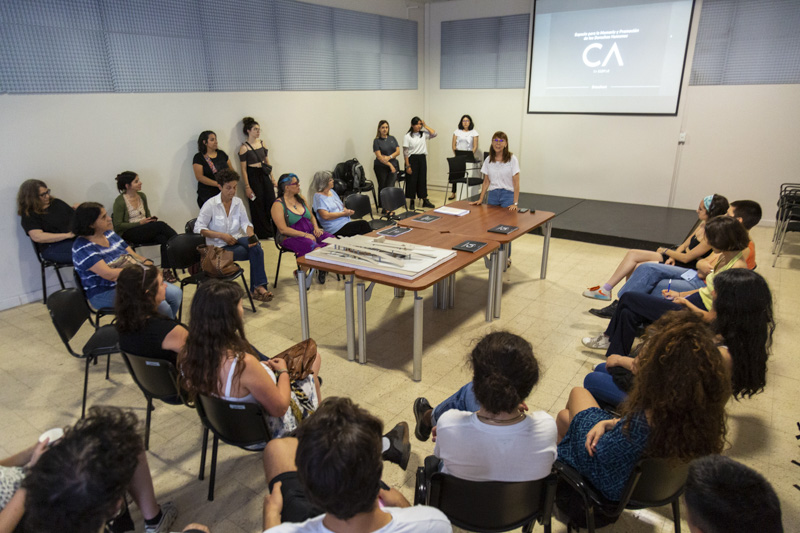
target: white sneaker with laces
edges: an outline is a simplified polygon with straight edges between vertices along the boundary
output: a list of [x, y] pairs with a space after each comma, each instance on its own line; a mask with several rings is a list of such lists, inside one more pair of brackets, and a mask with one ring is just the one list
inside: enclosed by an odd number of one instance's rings
[[171, 527], [177, 517], [177, 508], [173, 502], [166, 502], [160, 506], [162, 515], [161, 519], [158, 524], [150, 525], [145, 524], [145, 528], [144, 529], [145, 533], [169, 533]]
[[596, 337], [584, 337], [582, 340], [582, 344], [587, 347], [593, 349], [603, 350], [607, 350], [610, 344], [609, 338], [603, 334], [601, 334]]

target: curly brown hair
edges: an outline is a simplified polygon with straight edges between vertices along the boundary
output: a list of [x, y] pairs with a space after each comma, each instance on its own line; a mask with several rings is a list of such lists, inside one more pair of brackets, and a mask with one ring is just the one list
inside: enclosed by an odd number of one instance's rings
[[651, 457], [670, 458], [688, 461], [697, 457], [721, 452], [725, 443], [726, 428], [725, 405], [731, 395], [731, 376], [713, 339], [713, 333], [700, 317], [688, 310], [668, 312], [651, 326], [650, 335], [637, 358], [638, 369], [634, 386], [622, 407], [622, 415], [625, 420], [625, 429], [629, 428], [634, 413], [646, 413], [650, 430], [646, 454]]
[[471, 353], [470, 362], [473, 369], [473, 386], [476, 399], [487, 410], [492, 413], [510, 412], [519, 406], [530, 394], [539, 379], [539, 368], [530, 343], [518, 335], [505, 331], [499, 331], [488, 334], [480, 340]]
[[148, 318], [157, 314], [156, 294], [159, 288], [158, 280], [160, 269], [157, 267], [138, 264], [125, 267], [120, 273], [117, 279], [115, 305], [116, 327], [119, 332], [137, 332], [143, 329]]
[[[232, 353], [239, 362], [251, 348], [245, 337], [243, 320], [238, 311], [238, 305], [243, 295], [242, 289], [233, 282], [217, 280], [212, 280], [199, 285], [191, 304], [191, 318], [186, 342], [178, 357], [182, 385], [193, 397], [198, 394], [209, 395], [219, 395], [220, 370], [225, 359]], [[244, 364], [237, 364], [233, 380], [237, 381], [244, 369]]]

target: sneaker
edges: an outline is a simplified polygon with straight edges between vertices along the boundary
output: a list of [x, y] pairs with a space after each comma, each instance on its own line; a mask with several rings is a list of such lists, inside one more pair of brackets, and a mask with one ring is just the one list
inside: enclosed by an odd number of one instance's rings
[[427, 441], [430, 437], [432, 431], [432, 427], [424, 421], [424, 415], [427, 411], [432, 409], [432, 408], [427, 399], [423, 397], [418, 397], [413, 404], [413, 410], [416, 421], [415, 434], [416, 438], [421, 441]]
[[584, 337], [582, 340], [582, 344], [587, 347], [593, 349], [603, 350], [607, 350], [610, 345], [610, 339], [603, 334], [601, 334], [596, 337]]
[[598, 317], [602, 318], [611, 319], [614, 314], [618, 305], [619, 300], [614, 300], [610, 305], [603, 308], [597, 309], [590, 309], [589, 312], [594, 315]]
[[173, 502], [165, 502], [161, 507], [161, 519], [157, 524], [149, 525], [145, 523], [144, 533], [168, 533], [178, 514], [176, 506]]
[[410, 456], [411, 446], [409, 440], [409, 427], [407, 422], [400, 422], [388, 433], [384, 436], [389, 440], [389, 448], [383, 452], [382, 457], [385, 460], [397, 464], [404, 470], [407, 468]]
[[601, 286], [596, 286], [588, 289], [583, 292], [583, 296], [588, 298], [609, 301], [611, 300], [611, 292], [609, 291], [607, 292], [603, 290]]
[[435, 208], [435, 205], [432, 203], [426, 198], [424, 199], [422, 199], [422, 207], [431, 209]]

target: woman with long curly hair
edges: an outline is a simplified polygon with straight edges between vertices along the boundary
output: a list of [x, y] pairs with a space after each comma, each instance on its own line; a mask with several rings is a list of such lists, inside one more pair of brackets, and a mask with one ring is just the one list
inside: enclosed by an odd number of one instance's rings
[[[767, 361], [775, 327], [770, 289], [763, 277], [752, 271], [744, 269], [733, 269], [721, 273], [716, 277], [713, 307], [716, 317], [711, 326], [715, 334], [719, 350], [731, 373], [733, 396], [738, 399], [762, 392], [766, 382]], [[605, 363], [599, 364], [584, 380], [584, 386], [599, 401], [613, 406], [624, 400], [635, 376], [636, 358], [611, 354]], [[659, 321], [648, 328], [648, 339], [656, 334]]]
[[270, 359], [262, 355], [247, 341], [244, 330], [242, 300], [243, 290], [233, 282], [213, 280], [199, 285], [192, 302], [189, 332], [184, 348], [177, 357], [183, 386], [190, 394], [214, 396], [229, 401], [260, 404], [269, 416], [268, 423], [273, 438], [282, 437], [294, 430], [302, 420], [316, 409], [320, 397], [318, 375], [322, 357], [317, 352], [310, 376], [291, 383], [285, 360], [278, 358]]
[[684, 461], [723, 451], [726, 436], [725, 405], [731, 394], [731, 380], [727, 365], [714, 342], [711, 331], [701, 318], [691, 313], [670, 313], [659, 321], [657, 332], [643, 348], [637, 362], [637, 377], [630, 395], [622, 405], [620, 418], [616, 418], [600, 408], [589, 391], [580, 387], [572, 389], [566, 408], [558, 413], [557, 422], [560, 439], [558, 447], [558, 458], [576, 469], [608, 499], [618, 501], [622, 495], [622, 490], [635, 464], [642, 457], [673, 459]]

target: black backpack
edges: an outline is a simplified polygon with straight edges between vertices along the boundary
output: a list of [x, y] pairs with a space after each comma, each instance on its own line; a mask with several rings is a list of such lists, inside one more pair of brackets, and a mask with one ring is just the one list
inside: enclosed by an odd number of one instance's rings
[[341, 181], [345, 184], [347, 191], [357, 190], [358, 191], [366, 186], [366, 180], [362, 166], [355, 157], [354, 159], [342, 162], [337, 164], [333, 172], [334, 182]]

